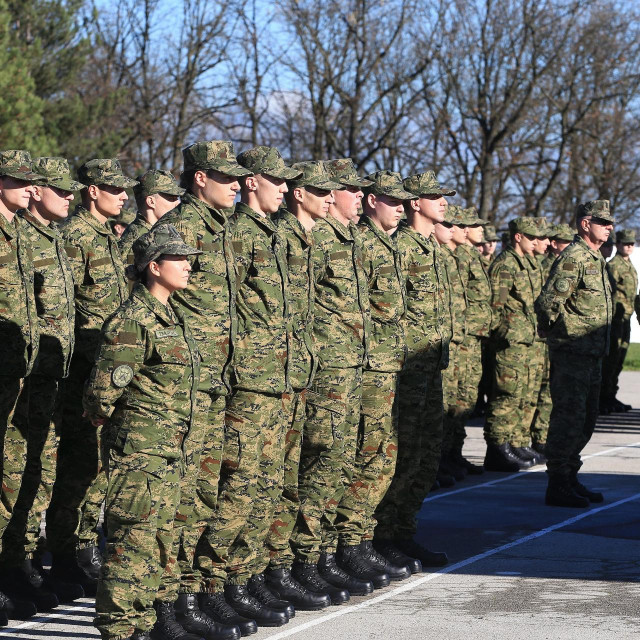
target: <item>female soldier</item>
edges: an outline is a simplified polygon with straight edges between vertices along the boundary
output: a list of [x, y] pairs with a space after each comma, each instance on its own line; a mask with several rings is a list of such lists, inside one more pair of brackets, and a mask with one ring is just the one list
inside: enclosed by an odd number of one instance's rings
[[[191, 270], [187, 257], [201, 252], [185, 244], [173, 226], [160, 224], [133, 244], [134, 262], [127, 274], [137, 281], [129, 299], [104, 323], [97, 360], [85, 389], [84, 408], [95, 427], [105, 424], [104, 439], [108, 451], [109, 481], [105, 512], [107, 547], [96, 599], [96, 625], [105, 639], [179, 638], [183, 640], [199, 640], [199, 636], [187, 633], [175, 620], [174, 602], [162, 602], [156, 598], [162, 572], [171, 572], [176, 564], [172, 555], [173, 523], [180, 497], [179, 483], [184, 463], [183, 447], [188, 437], [195, 410], [195, 395], [199, 373], [199, 357], [195, 343], [179, 309], [170, 299], [171, 292], [186, 288]], [[239, 639], [239, 631], [232, 627], [230, 637]]]

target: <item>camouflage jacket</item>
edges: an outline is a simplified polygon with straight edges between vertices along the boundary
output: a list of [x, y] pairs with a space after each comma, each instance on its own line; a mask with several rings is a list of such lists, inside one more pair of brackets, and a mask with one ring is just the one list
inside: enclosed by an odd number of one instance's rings
[[540, 266], [542, 274], [542, 287], [544, 284], [548, 278], [552, 267], [556, 257], [554, 254], [548, 253], [544, 255], [537, 255], [536, 257]]
[[129, 224], [118, 242], [119, 249], [126, 265], [134, 264], [132, 247], [135, 241], [150, 230], [152, 226], [144, 217], [138, 214], [133, 222]]
[[237, 278], [236, 312], [238, 319], [237, 339], [234, 344], [233, 377], [233, 388], [275, 394], [280, 394], [290, 390], [287, 374], [288, 347], [287, 343], [288, 313], [286, 261], [283, 248], [277, 241], [276, 228], [272, 219], [260, 215], [244, 203], [238, 203], [230, 223], [232, 245], [236, 260]]
[[454, 251], [446, 245], [442, 245], [440, 250], [444, 265], [447, 288], [447, 296], [449, 312], [449, 321], [451, 329], [451, 339], [454, 343], [459, 344], [463, 342], [466, 336], [466, 312], [468, 304], [466, 288], [463, 283], [459, 266], [458, 260]]
[[204, 252], [195, 258], [188, 287], [173, 294], [173, 298], [182, 306], [193, 335], [197, 342], [202, 361], [201, 371], [206, 371], [206, 380], [202, 379], [202, 390], [216, 395], [225, 395], [230, 391], [229, 368], [237, 330], [236, 301], [236, 279], [234, 258], [227, 218], [224, 212], [210, 208], [202, 201], [190, 194], [185, 194], [180, 205], [163, 216], [160, 223], [174, 225], [187, 244]]
[[607, 263], [606, 267], [609, 277], [612, 290], [614, 314], [613, 321], [617, 323], [621, 323], [629, 320], [634, 311], [634, 304], [638, 287], [638, 275], [634, 266], [630, 260], [626, 260], [617, 254]]
[[75, 341], [74, 331], [75, 321], [74, 286], [71, 268], [62, 237], [54, 224], [44, 225], [25, 209], [21, 213], [26, 236], [30, 241], [33, 254], [34, 284], [40, 336], [40, 343], [38, 357], [34, 366], [34, 372], [56, 378], [63, 378], [67, 376]]
[[489, 274], [492, 291], [492, 339], [499, 341], [505, 340], [510, 344], [532, 345], [536, 336], [536, 318], [534, 308], [534, 302], [537, 296], [539, 276], [538, 270], [533, 270], [532, 260], [525, 256], [520, 256], [513, 248], [509, 247], [499, 254], [492, 263]]
[[0, 357], [2, 361], [2, 374], [20, 378], [30, 374], [38, 352], [39, 332], [34, 289], [34, 277], [31, 248], [25, 233], [24, 222], [16, 215], [11, 223], [7, 221], [4, 215], [0, 214]]
[[314, 243], [312, 255], [316, 296], [315, 301], [313, 335], [320, 368], [350, 368], [364, 366], [368, 356], [368, 344], [371, 328], [367, 281], [363, 267], [362, 244], [356, 225], [344, 226], [333, 217], [329, 216], [325, 219], [318, 220], [312, 231]]
[[600, 253], [592, 250], [581, 237], [577, 236], [555, 261], [548, 279], [535, 304], [539, 327], [546, 333], [548, 345], [552, 348], [569, 351], [574, 354], [602, 357], [608, 353], [610, 332], [613, 311], [610, 282], [606, 270], [606, 264]]
[[287, 263], [289, 321], [289, 380], [294, 390], [301, 390], [311, 385], [317, 362], [313, 342], [313, 326], [315, 291], [312, 256], [313, 237], [290, 212], [281, 209], [276, 219], [278, 242], [282, 247]]
[[[451, 337], [451, 316], [446, 285], [447, 280], [442, 258], [438, 246], [432, 238], [428, 238], [415, 231], [407, 224], [402, 224], [397, 233], [396, 239], [401, 258], [402, 270], [406, 285], [406, 296], [407, 310], [405, 320], [405, 332], [408, 358], [425, 351], [431, 351], [436, 347], [439, 353], [442, 344], [444, 356], [448, 351], [448, 344]], [[448, 363], [448, 357], [442, 357], [444, 369]]]
[[467, 334], [479, 337], [486, 337], [490, 334], [491, 320], [491, 289], [486, 268], [479, 253], [472, 245], [463, 244], [458, 246], [454, 252], [458, 260], [463, 285], [466, 289], [468, 305], [466, 313], [466, 326]]
[[76, 339], [75, 352], [82, 355], [88, 362], [93, 362], [98, 344], [101, 329], [104, 322], [126, 299], [128, 294], [121, 255], [117, 245], [117, 238], [106, 224], [102, 224], [87, 210], [79, 205], [74, 213], [60, 228], [65, 244], [65, 248], [73, 273], [75, 288], [75, 321]]
[[196, 409], [196, 393], [199, 375], [199, 357], [196, 344], [186, 324], [180, 307], [171, 301], [166, 307], [150, 294], [142, 284], [137, 284], [128, 300], [112, 315], [104, 325], [96, 361], [85, 388], [83, 403], [88, 416], [108, 418], [107, 432], [109, 444], [126, 454], [141, 452], [175, 460], [182, 456], [182, 444], [191, 427]]
[[407, 310], [405, 278], [403, 274], [400, 254], [395, 236], [390, 236], [377, 228], [368, 216], [363, 216], [359, 224], [363, 245], [364, 270], [368, 283], [372, 330], [370, 340], [369, 356], [367, 368], [376, 371], [400, 371], [406, 358], [405, 319]]

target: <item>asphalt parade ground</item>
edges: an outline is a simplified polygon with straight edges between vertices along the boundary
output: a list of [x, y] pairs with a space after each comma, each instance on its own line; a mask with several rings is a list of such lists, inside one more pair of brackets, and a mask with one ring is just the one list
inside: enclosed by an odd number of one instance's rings
[[[429, 495], [420, 514], [420, 540], [434, 550], [446, 550], [451, 562], [446, 568], [426, 572], [390, 586], [367, 597], [353, 597], [350, 603], [320, 612], [297, 612], [291, 623], [276, 629], [261, 628], [251, 639], [303, 638], [307, 640], [345, 639], [434, 638], [441, 640], [507, 640], [527, 638], [562, 640], [621, 639], [640, 637], [640, 373], [624, 372], [618, 398], [634, 407], [629, 413], [601, 417], [595, 435], [585, 451], [581, 479], [589, 488], [604, 492], [605, 502], [583, 510], [544, 506], [546, 479], [543, 466], [515, 474], [485, 473]], [[93, 626], [93, 601], [86, 599], [26, 621], [11, 621], [8, 627], [0, 628], [0, 638], [99, 638]], [[484, 454], [481, 420], [469, 426], [465, 454], [475, 463], [481, 462]]]

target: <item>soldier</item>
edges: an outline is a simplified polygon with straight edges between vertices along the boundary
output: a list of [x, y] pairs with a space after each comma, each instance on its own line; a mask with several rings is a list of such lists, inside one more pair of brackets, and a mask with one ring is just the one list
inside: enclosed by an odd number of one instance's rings
[[[436, 478], [436, 488], [453, 486], [456, 480], [452, 474], [454, 469], [444, 469], [442, 459], [450, 459], [453, 454], [453, 441], [455, 426], [459, 420], [459, 409], [457, 403], [460, 371], [459, 360], [460, 347], [466, 337], [466, 314], [468, 306], [468, 299], [456, 250], [460, 246], [466, 243], [467, 230], [462, 221], [462, 208], [455, 205], [449, 205], [444, 222], [435, 224], [434, 233], [442, 251], [448, 283], [448, 298], [450, 302], [452, 335], [449, 346], [449, 365], [443, 373], [443, 435], [441, 462]], [[460, 479], [464, 477], [463, 469], [459, 469]]]
[[549, 278], [535, 304], [539, 328], [546, 336], [550, 351], [552, 409], [546, 449], [548, 481], [545, 504], [560, 506], [585, 507], [591, 502], [602, 502], [602, 493], [592, 492], [578, 481], [577, 474], [581, 464], [580, 453], [589, 441], [596, 423], [601, 380], [601, 362], [608, 351], [612, 311], [611, 288], [604, 259], [597, 251], [611, 232], [614, 221], [609, 209], [609, 200], [598, 200], [579, 205], [577, 212], [578, 236], [555, 261]]
[[604, 259], [607, 260], [611, 257], [614, 247], [614, 240], [612, 234], [602, 245], [599, 250]]
[[180, 201], [180, 197], [185, 194], [185, 189], [181, 188], [174, 177], [170, 172], [162, 170], [150, 170], [138, 177], [138, 184], [133, 189], [138, 211], [137, 216], [128, 226], [119, 241], [119, 247], [126, 264], [132, 264], [133, 256], [131, 249], [135, 240], [145, 233], [167, 213], [176, 207]]
[[[30, 247], [22, 222], [16, 215], [18, 211], [28, 206], [33, 182], [41, 177], [32, 170], [30, 153], [20, 150], [0, 151], [0, 236], [3, 240], [0, 258], [0, 279], [4, 285], [0, 288], [0, 352], [2, 359], [2, 380], [0, 386], [0, 450], [3, 472], [0, 506], [0, 540], [12, 515], [5, 505], [10, 504], [7, 494], [19, 491], [21, 475], [26, 463], [26, 452], [23, 448], [15, 453], [5, 446], [5, 434], [14, 414], [15, 407], [25, 378], [31, 372], [38, 353], [39, 333], [34, 288], [34, 276]], [[0, 626], [8, 624], [8, 613], [12, 617], [29, 617], [36, 614], [36, 607], [32, 602], [12, 603], [6, 595], [0, 592]], [[4, 472], [5, 461], [14, 457], [12, 468], [16, 471], [9, 477]]]
[[631, 327], [630, 320], [634, 310], [634, 302], [638, 288], [638, 274], [630, 259], [635, 244], [636, 236], [635, 231], [631, 229], [626, 229], [616, 232], [616, 254], [607, 264], [607, 270], [611, 282], [614, 310], [611, 328], [611, 340], [609, 352], [603, 360], [602, 381], [602, 386], [600, 398], [600, 412], [604, 413], [629, 411], [632, 406], [620, 402], [616, 397], [618, 390], [618, 381], [629, 345]]
[[496, 256], [495, 252], [496, 250], [498, 238], [494, 224], [488, 224], [484, 226], [483, 231], [482, 253], [484, 260], [488, 267]]
[[429, 171], [407, 177], [403, 183], [404, 189], [417, 196], [404, 204], [408, 222], [400, 224], [397, 235], [397, 243], [401, 258], [403, 276], [406, 282], [407, 310], [405, 325], [407, 356], [398, 380], [398, 459], [392, 483], [376, 512], [375, 546], [380, 553], [395, 565], [408, 564], [414, 573], [424, 566], [444, 566], [447, 562], [447, 554], [431, 551], [412, 539], [417, 532], [416, 517], [435, 479], [441, 454], [443, 409], [442, 372], [447, 367], [451, 327], [446, 275], [438, 244], [432, 236], [436, 224], [444, 222], [447, 206], [446, 196], [455, 196], [455, 190], [440, 186], [434, 172]]
[[109, 219], [108, 223], [117, 239], [120, 240], [130, 224], [135, 220], [136, 216], [134, 212], [125, 208], [121, 212], [118, 216]]
[[61, 227], [65, 248], [73, 273], [75, 293], [75, 346], [63, 392], [63, 404], [56, 478], [47, 515], [47, 543], [53, 557], [51, 574], [58, 580], [81, 584], [87, 595], [94, 595], [100, 566], [97, 527], [107, 482], [101, 452], [101, 433], [83, 416], [82, 397], [84, 384], [92, 368], [102, 325], [105, 319], [126, 300], [127, 291], [124, 267], [115, 237], [106, 221], [119, 215], [127, 198], [126, 190], [137, 183], [124, 175], [118, 159], [94, 159], [83, 164], [78, 171], [79, 181], [83, 184], [82, 203]]
[[[226, 576], [223, 565], [213, 566], [205, 544], [202, 553], [196, 557], [196, 546], [213, 515], [217, 500], [223, 442], [225, 436], [224, 419], [226, 397], [230, 390], [230, 365], [237, 329], [235, 264], [227, 215], [240, 188], [239, 179], [252, 173], [237, 163], [232, 142], [214, 140], [196, 142], [182, 150], [184, 165], [179, 185], [187, 191], [178, 207], [165, 214], [156, 225], [172, 224], [186, 243], [202, 252], [194, 261], [188, 287], [175, 292], [173, 298], [184, 312], [201, 355], [200, 378], [196, 395], [198, 408], [185, 454], [185, 471], [180, 483], [180, 504], [174, 525], [174, 547], [171, 553], [179, 568], [176, 572], [164, 572], [157, 599], [165, 603], [175, 604], [178, 619], [183, 628], [198, 635], [215, 638], [219, 632], [218, 623], [228, 626], [238, 626], [242, 634], [254, 633], [257, 629], [256, 622], [238, 615], [225, 601], [222, 589]], [[167, 637], [172, 637], [172, 619], [162, 614], [158, 621]], [[199, 600], [189, 596], [201, 592]]]
[[32, 246], [36, 304], [40, 334], [39, 353], [31, 373], [25, 380], [14, 421], [8, 428], [6, 438], [14, 451], [26, 452], [27, 464], [23, 474], [21, 465], [13, 469], [16, 459], [7, 457], [4, 467], [5, 478], [23, 478], [18, 491], [8, 493], [5, 499], [12, 509], [12, 517], [4, 536], [3, 565], [11, 585], [8, 592], [35, 602], [39, 610], [46, 611], [60, 601], [65, 602], [82, 597], [84, 593], [81, 586], [51, 580], [34, 559], [40, 534], [41, 515], [49, 503], [54, 482], [58, 440], [56, 433], [59, 426], [59, 391], [62, 379], [67, 376], [74, 345], [74, 294], [72, 273], [61, 236], [55, 224], [67, 219], [70, 202], [83, 185], [72, 180], [68, 164], [64, 158], [39, 158], [33, 162], [33, 168], [41, 177], [32, 187], [29, 208], [20, 212], [24, 233]]
[[[180, 476], [196, 412], [196, 392], [199, 376], [199, 356], [196, 344], [178, 304], [169, 301], [170, 294], [187, 286], [191, 268], [187, 257], [201, 254], [198, 250], [185, 244], [175, 229], [168, 225], [159, 225], [134, 243], [134, 264], [128, 268], [128, 277], [138, 281], [130, 297], [104, 324], [95, 365], [87, 383], [83, 404], [88, 417], [96, 427], [107, 424], [111, 434], [108, 446], [109, 474], [105, 508], [105, 520], [108, 533], [105, 560], [96, 597], [96, 626], [105, 640], [120, 638], [146, 638], [156, 622], [155, 608], [160, 616], [173, 618], [176, 633], [172, 636], [197, 640], [176, 625], [172, 602], [155, 602], [162, 572], [174, 570], [170, 565], [174, 519], [180, 496]], [[228, 639], [238, 640], [240, 633], [238, 627], [232, 627]], [[160, 630], [154, 638], [170, 638]]]
[[537, 293], [536, 274], [532, 271], [528, 257], [533, 257], [538, 231], [534, 219], [527, 217], [521, 217], [509, 221], [510, 246], [497, 257], [492, 264], [489, 272], [492, 291], [492, 331], [491, 338], [495, 359], [493, 390], [488, 404], [484, 433], [487, 449], [484, 466], [489, 471], [516, 471], [532, 466], [532, 459], [520, 452], [520, 430], [524, 423], [527, 433], [530, 423], [525, 418], [529, 400], [538, 391], [532, 387], [536, 374], [529, 366], [529, 358], [536, 335], [536, 319], [533, 306]]
[[400, 175], [390, 171], [379, 171], [367, 177], [373, 182], [365, 190], [363, 205], [364, 214], [359, 223], [363, 246], [364, 272], [367, 279], [372, 328], [369, 344], [368, 360], [363, 371], [361, 408], [357, 450], [353, 467], [348, 470], [346, 488], [337, 508], [335, 526], [339, 536], [340, 555], [350, 555], [356, 551], [373, 568], [386, 574], [393, 580], [406, 579], [411, 573], [409, 566], [393, 564], [374, 549], [372, 541], [376, 523], [374, 513], [392, 481], [396, 464], [398, 433], [397, 377], [405, 361], [406, 350], [404, 323], [406, 311], [406, 288], [395, 233], [404, 212], [403, 202], [416, 196], [403, 188]]

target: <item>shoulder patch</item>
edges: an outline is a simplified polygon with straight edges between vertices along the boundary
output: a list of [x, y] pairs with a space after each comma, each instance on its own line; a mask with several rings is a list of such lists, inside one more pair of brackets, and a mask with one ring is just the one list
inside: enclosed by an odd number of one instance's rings
[[570, 286], [568, 279], [564, 278], [559, 278], [554, 284], [556, 290], [561, 293], [565, 293], [569, 290]]
[[118, 388], [122, 388], [126, 386], [130, 383], [133, 378], [134, 374], [133, 369], [128, 365], [123, 364], [115, 368], [112, 373], [112, 382], [114, 386]]
[[575, 263], [566, 261], [562, 266], [563, 270], [568, 271], [575, 271], [576, 267]]

